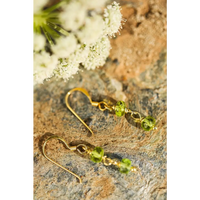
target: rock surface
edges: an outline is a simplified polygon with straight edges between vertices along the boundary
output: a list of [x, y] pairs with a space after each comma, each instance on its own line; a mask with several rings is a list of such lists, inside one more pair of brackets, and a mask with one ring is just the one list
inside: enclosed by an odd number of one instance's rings
[[126, 20], [124, 27], [121, 32], [121, 36], [111, 41], [112, 49], [110, 53], [110, 58], [115, 61], [116, 64], [106, 68], [106, 72], [113, 77], [123, 80], [129, 78], [137, 77], [143, 72], [149, 68], [151, 64], [156, 62], [159, 58], [160, 52], [166, 48], [166, 35], [167, 33], [166, 28], [167, 24], [166, 19], [166, 0], [128, 0], [130, 1], [122, 0], [124, 1], [119, 1], [122, 6], [122, 11], [123, 16]]
[[[122, 31], [122, 35], [112, 40], [113, 49], [105, 66], [93, 71], [84, 71], [76, 75], [67, 82], [52, 80], [41, 85], [36, 86], [34, 90], [34, 200], [52, 200], [56, 199], [61, 200], [132, 200], [154, 200], [167, 200], [166, 193], [167, 182], [166, 175], [166, 143], [167, 139], [166, 134], [166, 123], [167, 119], [166, 108], [166, 31], [165, 33], [166, 7], [166, 1], [146, 0], [134, 0], [130, 1], [121, 1], [122, 11], [127, 19], [126, 25]], [[122, 174], [115, 168], [111, 166], [104, 166], [103, 163], [94, 163], [88, 159], [80, 156], [76, 153], [68, 150], [60, 143], [55, 140], [50, 141], [47, 147], [48, 154], [53, 159], [80, 176], [82, 176], [83, 183], [79, 184], [76, 178], [47, 160], [41, 153], [42, 142], [50, 133], [62, 136], [69, 143], [75, 141], [86, 141], [93, 145], [102, 147], [109, 157], [118, 159], [127, 158], [131, 160], [133, 165], [139, 167], [142, 177], [137, 173]], [[90, 105], [88, 98], [79, 92], [74, 92], [70, 99], [70, 104], [95, 133], [95, 137], [90, 137], [89, 131], [80, 122], [67, 108], [64, 101], [64, 98], [67, 92], [76, 87], [82, 87], [87, 89], [93, 100], [99, 100], [112, 98], [117, 101], [122, 99], [130, 109], [139, 111], [144, 115], [152, 115], [157, 121], [157, 130], [148, 132], [143, 131], [140, 127], [135, 126], [128, 117], [118, 117], [113, 114], [105, 111], [103, 112], [97, 108]], [[152, 41], [152, 45], [148, 43], [147, 40]], [[153, 25], [158, 24], [156, 29]]]

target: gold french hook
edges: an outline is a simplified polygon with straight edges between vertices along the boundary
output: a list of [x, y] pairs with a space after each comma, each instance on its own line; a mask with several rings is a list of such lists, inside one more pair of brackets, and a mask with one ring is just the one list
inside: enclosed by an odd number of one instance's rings
[[50, 161], [56, 165], [60, 167], [71, 174], [78, 178], [80, 183], [82, 183], [82, 179], [76, 174], [64, 167], [50, 158], [46, 155], [45, 151], [45, 147], [47, 143], [50, 139], [57, 139], [63, 142], [66, 147], [70, 150], [73, 151], [77, 150], [77, 146], [72, 146], [70, 147], [63, 138], [60, 137], [56, 135], [52, 135], [54, 136], [51, 136], [47, 139], [45, 141], [43, 145], [42, 150], [43, 154], [45, 157], [46, 158]]
[[68, 109], [80, 120], [87, 129], [91, 132], [92, 136], [94, 136], [94, 134], [92, 130], [90, 128], [77, 114], [70, 106], [68, 100], [69, 96], [73, 93], [72, 92], [76, 91], [80, 91], [81, 92], [87, 96], [89, 100], [93, 107], [94, 106], [99, 106], [99, 109], [104, 110], [106, 109], [104, 108], [102, 108], [101, 105], [103, 104], [104, 106], [108, 105], [104, 102], [96, 102], [92, 101], [92, 100], [88, 92], [88, 91], [83, 88], [75, 88], [71, 90], [66, 94], [65, 98], [65, 102]]

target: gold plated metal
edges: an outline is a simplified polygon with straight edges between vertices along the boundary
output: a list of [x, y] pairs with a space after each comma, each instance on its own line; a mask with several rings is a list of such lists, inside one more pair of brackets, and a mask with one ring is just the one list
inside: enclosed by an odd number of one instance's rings
[[84, 126], [86, 126], [91, 133], [93, 137], [94, 133], [93, 132], [88, 126], [78, 115], [79, 114], [75, 114], [77, 113], [71, 108], [69, 104], [68, 99], [72, 92], [76, 91], [80, 91], [81, 92], [87, 96], [91, 104], [92, 102], [92, 101], [88, 93], [85, 89], [81, 88], [75, 88], [71, 90], [70, 90], [65, 97], [65, 102], [68, 109], [84, 124]]
[[98, 108], [102, 111], [106, 110], [107, 109], [111, 111], [113, 108], [107, 105], [107, 103], [106, 103], [102, 101], [103, 102], [98, 102], [92, 101], [92, 100], [88, 92], [88, 91], [83, 88], [75, 88], [71, 90], [70, 90], [65, 97], [65, 102], [68, 109], [82, 122], [91, 133], [93, 137], [94, 135], [94, 134], [92, 130], [90, 128], [78, 115], [71, 107], [69, 104], [68, 99], [71, 94], [75, 91], [77, 91], [81, 92], [87, 96], [89, 100], [92, 105], [93, 106], [97, 107], [98, 105]]
[[[132, 118], [133, 119], [135, 123], [140, 123], [140, 124], [144, 121], [145, 117], [142, 117], [140, 113], [136, 111], [133, 111], [127, 108], [125, 108], [125, 112], [126, 114], [130, 113]], [[157, 128], [158, 127], [153, 127], [153, 130], [156, 130]], [[133, 115], [137, 116], [139, 117], [134, 117]]]
[[[109, 158], [103, 153], [102, 155], [96, 150], [97, 148], [104, 152], [104, 150], [100, 147], [98, 147], [92, 148], [84, 144], [79, 144], [75, 146], [69, 146], [64, 139], [59, 136], [55, 135], [54, 135], [47, 138], [44, 143], [42, 149], [43, 154], [45, 157], [47, 159], [59, 167], [68, 172], [77, 178], [78, 178], [80, 184], [81, 182], [82, 184], [82, 179], [78, 175], [66, 168], [61, 165], [55, 161], [50, 158], [46, 153], [46, 148], [45, 148], [48, 141], [52, 139], [57, 139], [61, 141], [62, 141], [66, 148], [72, 151], [76, 151], [81, 154], [86, 154], [90, 157], [91, 161], [95, 162], [93, 156], [97, 156], [97, 159], [99, 155], [103, 158], [97, 162], [101, 162], [102, 161], [105, 166], [115, 165], [116, 166], [120, 168], [121, 166], [121, 162], [117, 160]], [[138, 168], [135, 166], [130, 166], [129, 171], [134, 172], [134, 173], [138, 171]]]
[[63, 138], [60, 137], [56, 135], [52, 135], [54, 136], [51, 136], [44, 142], [42, 150], [43, 154], [45, 157], [46, 158], [50, 161], [56, 165], [60, 167], [71, 174], [78, 178], [80, 183], [82, 183], [82, 181], [80, 177], [79, 176], [68, 169], [64, 167], [47, 156], [45, 152], [45, 147], [48, 141], [52, 139], [57, 139], [63, 142], [66, 147], [70, 150], [73, 151], [77, 150], [77, 146], [72, 146], [70, 147]]
[[[143, 119], [144, 121], [144, 117], [142, 117], [140, 113], [136, 111], [133, 111], [127, 108], [125, 108], [125, 112], [126, 114], [130, 113], [131, 115], [131, 116], [136, 123], [142, 123]], [[133, 115], [137, 116], [139, 117], [134, 117]]]
[[[91, 133], [93, 136], [94, 134], [93, 132], [88, 126], [77, 114], [70, 106], [68, 100], [69, 96], [73, 93], [71, 92], [77, 91], [81, 92], [87, 96], [92, 106], [98, 107], [101, 111], [109, 110], [111, 112], [115, 112], [120, 108], [115, 105], [109, 105], [105, 102], [104, 101], [98, 102], [92, 101], [92, 100], [88, 92], [88, 91], [83, 88], [75, 88], [71, 90], [70, 90], [65, 97], [65, 101], [66, 105], [71, 112], [82, 122]], [[147, 121], [146, 117], [142, 117], [140, 112], [134, 111], [133, 111], [125, 107], [124, 112], [126, 114], [130, 113], [131, 117], [134, 121], [136, 123], [140, 123], [141, 125]], [[143, 127], [144, 130], [155, 130], [158, 128], [151, 124], [149, 128], [145, 128]], [[151, 118], [154, 120], [155, 120], [153, 117], [149, 116]], [[124, 104], [125, 106], [125, 102], [123, 102]], [[122, 116], [121, 114], [120, 116]]]

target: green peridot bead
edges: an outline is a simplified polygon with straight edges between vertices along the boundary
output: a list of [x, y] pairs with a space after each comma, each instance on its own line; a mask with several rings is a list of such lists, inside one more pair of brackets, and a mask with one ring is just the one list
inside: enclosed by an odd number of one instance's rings
[[104, 156], [104, 150], [100, 147], [95, 147], [93, 151], [91, 153], [90, 157], [91, 161], [96, 162], [94, 163], [98, 163], [102, 161], [102, 157]]
[[116, 103], [115, 110], [115, 114], [119, 117], [123, 116], [125, 113], [125, 108], [126, 106], [124, 101], [119, 101]]
[[120, 172], [125, 174], [129, 174], [128, 173], [131, 169], [131, 161], [129, 159], [125, 158], [121, 160], [120, 165]]
[[153, 129], [155, 125], [156, 121], [153, 117], [149, 116], [148, 116], [142, 120], [141, 126], [145, 131], [149, 131]]

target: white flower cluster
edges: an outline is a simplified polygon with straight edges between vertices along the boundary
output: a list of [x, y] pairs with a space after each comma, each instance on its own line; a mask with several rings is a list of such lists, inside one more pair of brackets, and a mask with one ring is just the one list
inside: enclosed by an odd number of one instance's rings
[[101, 36], [102, 38], [103, 33], [104, 23], [102, 16], [100, 15], [95, 14], [94, 16], [86, 18], [84, 27], [75, 33], [80, 41], [81, 41], [81, 43], [89, 45], [94, 44]]
[[41, 35], [37, 34], [34, 34], [34, 51], [37, 52], [43, 49], [44, 49], [45, 45], [45, 37], [44, 36], [40, 34]]
[[89, 70], [90, 69], [94, 69], [99, 66], [103, 66], [105, 63], [107, 56], [108, 58], [110, 47], [110, 42], [108, 38], [109, 37], [103, 36], [105, 37], [100, 38], [95, 44], [89, 47], [89, 52], [88, 56], [84, 62], [83, 61], [83, 65]]
[[75, 34], [70, 34], [66, 37], [61, 37], [56, 40], [56, 45], [52, 46], [52, 50], [54, 54], [55, 55], [59, 58], [65, 58], [69, 57], [71, 53], [75, 52], [75, 51], [77, 47], [77, 40], [75, 36], [73, 35]]
[[108, 36], [113, 36], [120, 30], [118, 29], [122, 29], [121, 23], [122, 19], [122, 16], [120, 10], [121, 9], [118, 3], [114, 2], [113, 3], [112, 5], [108, 5], [107, 8], [106, 10], [105, 8], [104, 14], [105, 24], [106, 24], [104, 29], [104, 33], [110, 35]]
[[[48, 0], [34, 0], [34, 30], [42, 30], [41, 33], [34, 33], [34, 78], [35, 84], [39, 83], [43, 83], [44, 80], [47, 80], [54, 76], [58, 78], [68, 79], [78, 72], [80, 65], [85, 67], [87, 69], [94, 69], [105, 64], [106, 59], [109, 55], [109, 52], [111, 48], [109, 38], [107, 37], [112, 36], [118, 32], [121, 27], [122, 16], [120, 12], [120, 7], [118, 3], [114, 2], [105, 9], [103, 14], [102, 11], [102, 7], [104, 7], [107, 0], [71, 0], [62, 5], [62, 11], [57, 13], [57, 18], [59, 19], [60, 25], [49, 18], [47, 23], [41, 16], [45, 16], [43, 13], [42, 7], [47, 4]], [[56, 31], [57, 37], [50, 32], [48, 34], [48, 30], [52, 31], [53, 27]], [[40, 24], [45, 25], [43, 28], [39, 27]], [[47, 26], [49, 22], [51, 26], [50, 28]], [[54, 17], [56, 16], [56, 11]]]
[[85, 20], [87, 16], [87, 7], [85, 5], [78, 1], [70, 1], [70, 2], [62, 7], [64, 11], [59, 14], [59, 17], [63, 26], [66, 30], [76, 31], [78, 29], [83, 25]]
[[43, 51], [39, 54], [40, 53], [34, 53], [34, 81], [37, 83], [43, 83], [44, 79], [47, 79], [52, 77], [53, 76], [53, 72], [55, 68], [55, 67], [58, 63], [58, 60], [56, 56], [54, 55], [50, 56], [48, 52]]

